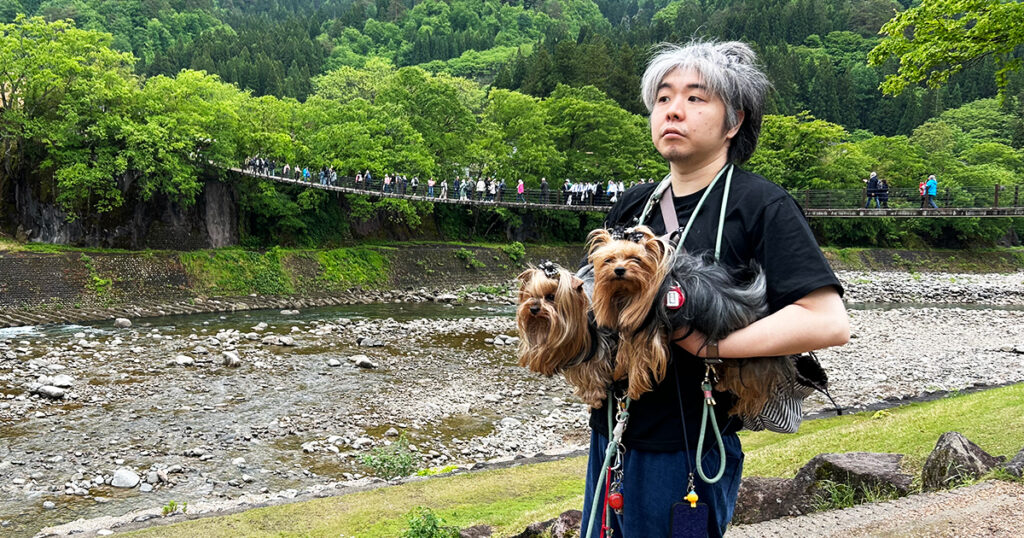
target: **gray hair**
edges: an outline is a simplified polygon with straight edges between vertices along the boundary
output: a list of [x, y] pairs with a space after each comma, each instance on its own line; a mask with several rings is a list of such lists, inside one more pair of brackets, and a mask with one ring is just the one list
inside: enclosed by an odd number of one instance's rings
[[656, 53], [647, 66], [641, 82], [641, 96], [649, 113], [653, 110], [660, 84], [669, 73], [675, 70], [693, 70], [700, 74], [709, 91], [724, 102], [726, 111], [725, 130], [733, 129], [739, 122], [738, 110], [744, 111], [744, 118], [739, 130], [732, 140], [728, 152], [729, 161], [743, 164], [748, 160], [756, 147], [763, 116], [764, 98], [771, 84], [757, 64], [756, 55], [749, 46], [741, 42], [693, 41], [684, 46], [664, 43], [655, 48]]

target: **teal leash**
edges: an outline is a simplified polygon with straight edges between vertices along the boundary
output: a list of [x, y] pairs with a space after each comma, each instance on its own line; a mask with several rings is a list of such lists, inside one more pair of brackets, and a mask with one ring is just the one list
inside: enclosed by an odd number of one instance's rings
[[[586, 537], [591, 538], [596, 514], [602, 494], [604, 484], [613, 456], [618, 453], [618, 447], [621, 443], [622, 435], [629, 417], [628, 408], [631, 401], [628, 397], [624, 400], [624, 405], [621, 411], [613, 419], [614, 398], [613, 393], [609, 390], [607, 403], [608, 413], [608, 422], [609, 442], [606, 449], [603, 465], [594, 492], [588, 524]], [[617, 418], [618, 425], [615, 424]]]

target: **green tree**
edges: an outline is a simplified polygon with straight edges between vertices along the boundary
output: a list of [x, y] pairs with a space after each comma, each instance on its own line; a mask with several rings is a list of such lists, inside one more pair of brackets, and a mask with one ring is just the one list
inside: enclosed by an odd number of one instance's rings
[[948, 83], [951, 76], [987, 56], [995, 56], [997, 68], [995, 78], [999, 87], [1005, 86], [1009, 72], [1020, 67], [1020, 60], [1012, 56], [1014, 49], [1024, 43], [1024, 3], [1004, 0], [923, 0], [921, 4], [898, 14], [881, 28], [880, 33], [888, 36], [871, 51], [868, 61], [873, 65], [881, 65], [893, 56], [900, 60], [897, 73], [886, 76], [881, 88], [886, 94], [899, 95], [910, 85], [922, 82], [933, 88]]

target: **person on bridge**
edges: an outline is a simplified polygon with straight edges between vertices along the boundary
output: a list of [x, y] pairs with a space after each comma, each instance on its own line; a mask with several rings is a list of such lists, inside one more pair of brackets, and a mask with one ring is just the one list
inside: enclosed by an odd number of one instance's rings
[[[668, 232], [662, 210], [676, 213], [668, 218], [696, 231], [681, 239], [685, 251], [736, 271], [758, 265], [764, 273], [769, 315], [717, 341], [682, 326], [670, 337], [671, 356], [664, 379], [628, 405], [628, 423], [610, 427], [607, 406], [591, 411], [591, 433], [581, 536], [600, 536], [602, 515], [607, 512], [614, 537], [629, 538], [703, 535], [721, 537], [734, 513], [744, 458], [738, 433], [743, 422], [728, 413], [734, 402], [731, 393], [714, 392], [715, 407], [708, 406], [712, 391], [704, 392], [705, 359], [729, 362], [740, 358], [790, 355], [848, 342], [850, 322], [841, 298], [842, 287], [823, 255], [796, 201], [781, 187], [739, 167], [753, 154], [761, 127], [765, 97], [770, 85], [749, 45], [738, 42], [695, 41], [685, 46], [661, 45], [642, 76], [640, 94], [648, 111], [653, 145], [671, 167], [662, 184], [669, 189], [648, 214], [645, 208], [659, 183], [642, 184], [623, 193], [607, 215], [604, 228], [630, 227], [643, 212], [649, 215], [645, 222], [657, 235]], [[604, 503], [605, 488], [598, 488], [611, 431], [622, 432], [621, 467], [616, 467], [613, 486], [624, 502], [619, 511]], [[698, 434], [711, 419], [721, 426], [721, 443], [707, 442], [698, 461]], [[692, 482], [699, 510], [680, 502], [689, 491]], [[615, 396], [622, 395], [627, 381], [621, 379], [610, 386]], [[727, 207], [722, 207], [727, 188], [730, 193]], [[705, 481], [700, 476], [716, 476], [720, 479]], [[704, 409], [712, 410], [705, 422]]]
[[428, 188], [428, 195], [430, 198], [434, 198], [435, 192], [434, 190], [435, 186], [435, 179], [432, 177], [430, 177], [427, 182]]
[[453, 183], [454, 192], [457, 199], [461, 199], [462, 185], [459, 176], [457, 176]]
[[928, 180], [925, 184], [927, 204], [932, 208], [939, 209], [935, 201], [935, 198], [937, 194], [937, 185], [936, 176], [933, 174], [928, 177]]
[[866, 191], [867, 200], [864, 207], [868, 209], [874, 199], [876, 208], [880, 207], [878, 197], [877, 199], [878, 185], [878, 178], [876, 172], [872, 171], [868, 179], [862, 180], [867, 184]]
[[525, 186], [523, 180], [519, 178], [517, 186], [517, 201], [524, 203], [526, 202], [525, 195]]
[[486, 188], [486, 184], [483, 176], [481, 175], [476, 182], [476, 186], [477, 200], [481, 201], [485, 200], [484, 199]]
[[444, 199], [448, 199], [448, 184], [447, 179], [442, 179], [440, 186], [440, 198]]
[[877, 199], [879, 203], [882, 208], [888, 208], [889, 190], [889, 185], [885, 179], [880, 179], [878, 185], [877, 195]]
[[548, 183], [545, 177], [542, 177], [540, 184], [540, 204], [548, 204], [549, 192], [550, 192]]

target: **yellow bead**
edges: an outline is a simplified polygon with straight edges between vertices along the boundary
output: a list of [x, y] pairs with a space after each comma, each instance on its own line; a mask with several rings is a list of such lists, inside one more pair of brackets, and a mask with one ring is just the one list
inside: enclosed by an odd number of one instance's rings
[[690, 502], [692, 508], [695, 508], [698, 500], [698, 495], [693, 491], [692, 491], [685, 496], [684, 500]]

